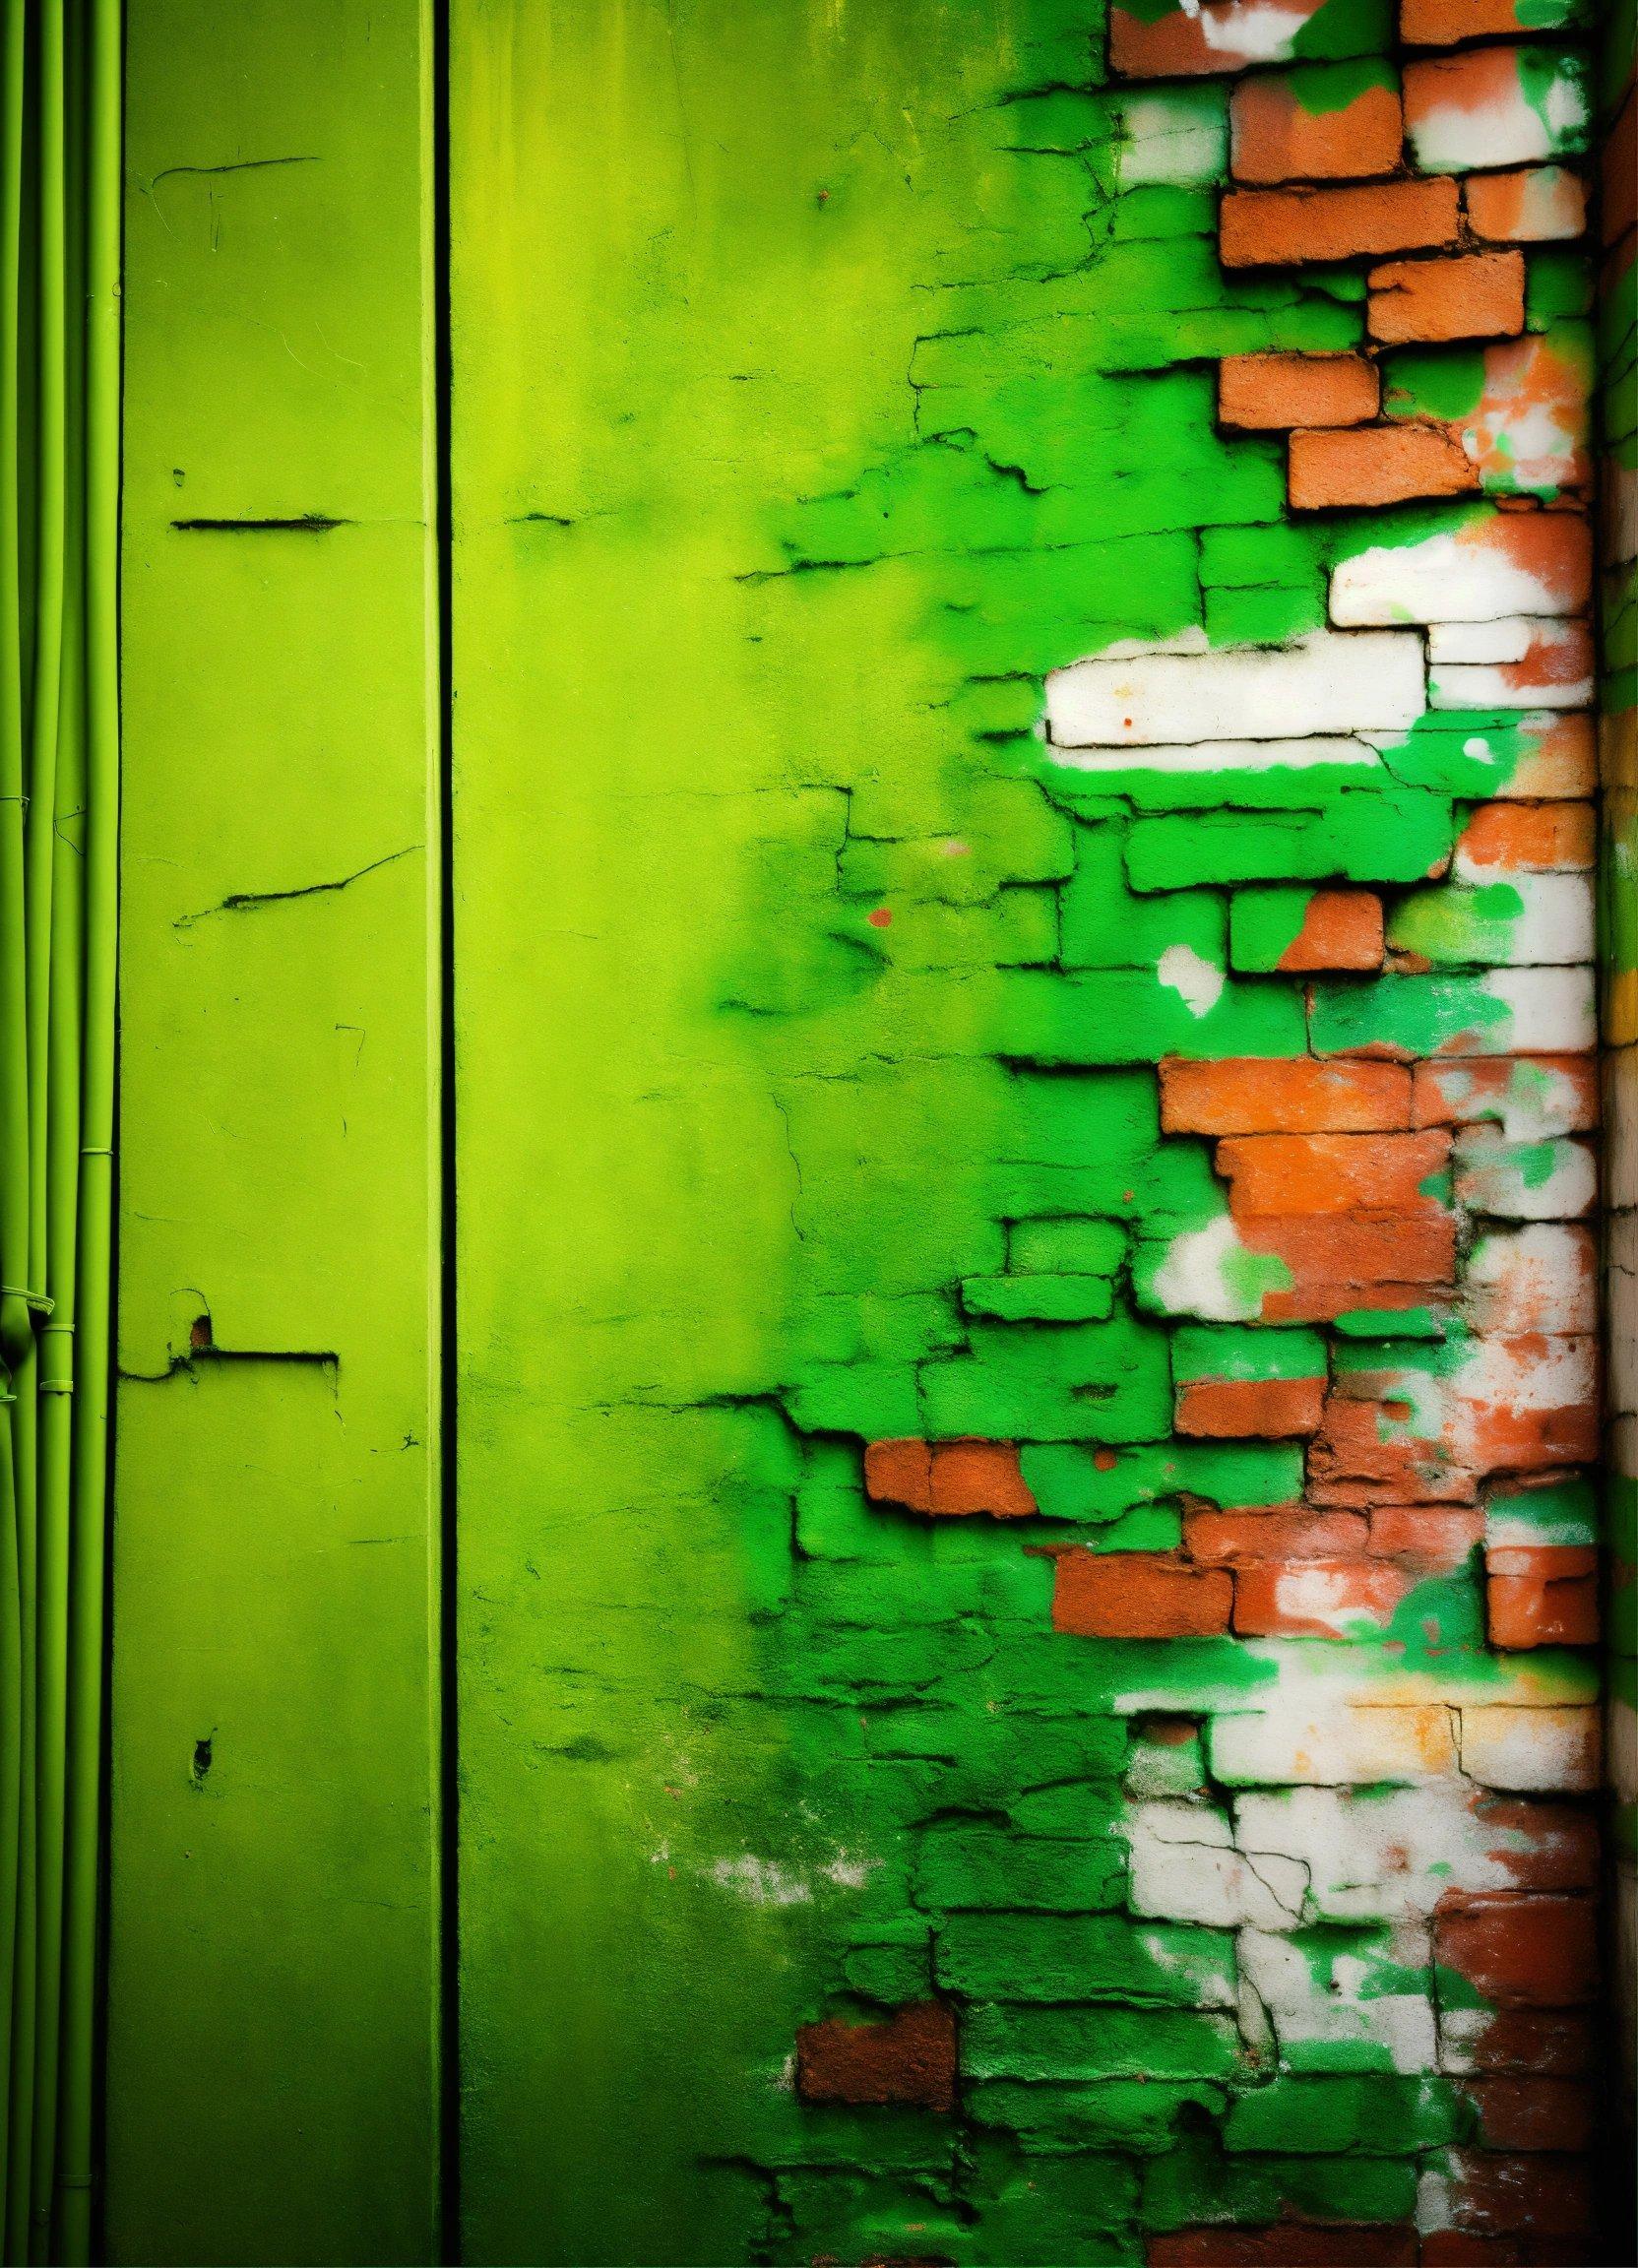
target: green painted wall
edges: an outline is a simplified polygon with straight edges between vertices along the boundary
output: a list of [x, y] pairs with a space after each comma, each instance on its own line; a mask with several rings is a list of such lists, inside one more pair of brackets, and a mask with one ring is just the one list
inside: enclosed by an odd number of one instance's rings
[[[437, 1192], [434, 583], [431, 539], [429, 37], [417, 0], [135, 0], [130, 10], [124, 646], [125, 799], [119, 1441], [113, 1572], [112, 1870], [108, 2066], [108, 2252], [118, 2261], [419, 2260], [437, 2247]], [[184, 525], [306, 520], [340, 523], [312, 531]]]

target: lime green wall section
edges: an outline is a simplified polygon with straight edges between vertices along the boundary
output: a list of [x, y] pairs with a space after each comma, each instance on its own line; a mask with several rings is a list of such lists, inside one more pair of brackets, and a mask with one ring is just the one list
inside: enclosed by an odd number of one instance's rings
[[108, 2245], [120, 2261], [424, 2259], [437, 2249], [437, 1251], [434, 596], [429, 361], [430, 41], [414, 0], [134, 0], [130, 10], [124, 654], [126, 746], [119, 1428], [113, 1589], [112, 1900], [108, 2046]]

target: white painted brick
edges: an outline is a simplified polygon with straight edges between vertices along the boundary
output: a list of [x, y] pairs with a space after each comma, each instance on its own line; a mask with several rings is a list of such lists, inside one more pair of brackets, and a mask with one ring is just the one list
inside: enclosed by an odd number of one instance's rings
[[1541, 1222], [1563, 1222], [1581, 1219], [1593, 1210], [1597, 1197], [1597, 1168], [1593, 1151], [1587, 1144], [1563, 1137], [1546, 1143], [1516, 1144], [1507, 1142], [1494, 1127], [1474, 1127], [1460, 1131], [1453, 1146], [1457, 1202], [1473, 1211], [1505, 1219]]
[[1291, 1706], [1265, 1714], [1237, 1713], [1215, 1716], [1208, 1725], [1208, 1752], [1214, 1777], [1228, 1786], [1412, 1784], [1448, 1775], [1455, 1766], [1455, 1750], [1449, 1711], [1441, 1705], [1342, 1706], [1315, 1711]]
[[1589, 1335], [1597, 1331], [1599, 1291], [1596, 1246], [1589, 1230], [1558, 1224], [1538, 1224], [1521, 1229], [1490, 1231], [1475, 1241], [1465, 1274], [1466, 1303], [1471, 1324], [1480, 1334], [1517, 1337], [1529, 1334]]
[[1524, 662], [1536, 640], [1550, 638], [1555, 631], [1561, 632], [1565, 625], [1550, 618], [1514, 616], [1479, 622], [1437, 623], [1429, 628], [1428, 649], [1429, 662], [1435, 666], [1452, 663], [1504, 663]]
[[1508, 1007], [1510, 1021], [1481, 1035], [1472, 1044], [1474, 1051], [1564, 1053], [1590, 1052], [1597, 1045], [1597, 1015], [1592, 968], [1525, 967], [1494, 970], [1479, 980], [1482, 990]]
[[1559, 679], [1550, 668], [1551, 652], [1534, 654], [1530, 664], [1441, 664], [1429, 676], [1428, 706], [1435, 711], [1514, 709], [1524, 707], [1560, 711], [1581, 709], [1591, 704], [1595, 688], [1591, 672]]
[[1593, 1706], [1517, 1706], [1466, 1705], [1460, 1711], [1460, 1752], [1463, 1772], [1483, 1787], [1518, 1793], [1592, 1792], [1598, 1788], [1601, 1744], [1599, 1713]]
[[1045, 683], [1049, 736], [1060, 747], [1128, 747], [1252, 739], [1298, 740], [1368, 729], [1407, 730], [1425, 711], [1425, 661], [1421, 638], [1407, 631], [1369, 632], [1356, 637], [1321, 631], [1278, 649], [1249, 648], [1095, 657], [1049, 674]]
[[1130, 1905], [1140, 1915], [1232, 1928], [1248, 1922], [1269, 1929], [1292, 1928], [1301, 1920], [1305, 1877], [1299, 1865], [1276, 1856], [1265, 1862], [1249, 1861], [1232, 1848], [1231, 1826], [1226, 1815], [1208, 1803], [1157, 1802], [1132, 1806], [1122, 1827], [1130, 1849]]
[[1453, 1780], [1391, 1790], [1301, 1787], [1288, 1793], [1245, 1795], [1235, 1801], [1236, 1840], [1247, 1853], [1280, 1854], [1303, 1868], [1314, 1913], [1321, 1919], [1340, 1922], [1392, 1922], [1430, 1915], [1446, 1891], [1507, 1890], [1516, 1879], [1504, 1857], [1512, 1838], [1479, 1817], [1474, 1793], [1465, 1783]]
[[1401, 546], [1372, 546], [1337, 565], [1329, 585], [1329, 618], [1342, 627], [1418, 623], [1480, 622], [1518, 615], [1556, 616], [1574, 611], [1574, 602], [1565, 603], [1540, 578], [1518, 565], [1508, 550], [1507, 515], [1498, 515], [1456, 533], [1443, 533]]
[[[1240, 1973], [1267, 2011], [1285, 2059], [1305, 2070], [1357, 2069], [1360, 2045], [1385, 2050], [1389, 2065], [1398, 2072], [1417, 2073], [1436, 2068], [1437, 2048], [1434, 2011], [1428, 1994], [1384, 1991], [1381, 1985], [1398, 1980], [1384, 1976], [1381, 1958], [1339, 1948], [1327, 1958], [1318, 1948], [1247, 1928], [1236, 1939]], [[1396, 1931], [1393, 1968], [1426, 1967], [1429, 1957], [1426, 1930]]]
[[1583, 148], [1588, 109], [1580, 80], [1568, 69], [1560, 68], [1534, 99], [1528, 99], [1515, 77], [1504, 92], [1485, 101], [1475, 101], [1464, 88], [1462, 99], [1434, 100], [1413, 109], [1407, 124], [1408, 139], [1416, 166], [1423, 172], [1463, 172], [1474, 168], [1527, 165]]
[[1167, 91], [1126, 95], [1120, 107], [1124, 138], [1117, 157], [1121, 187], [1149, 184], [1195, 186], [1220, 182], [1228, 170], [1228, 115], [1220, 97], [1215, 105], [1193, 89], [1186, 95]]

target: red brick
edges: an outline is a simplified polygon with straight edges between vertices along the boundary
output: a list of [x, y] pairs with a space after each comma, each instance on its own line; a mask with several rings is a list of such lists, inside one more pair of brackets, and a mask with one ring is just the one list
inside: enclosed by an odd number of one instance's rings
[[1400, 34], [1407, 45], [1445, 47], [1469, 38], [1512, 34], [1520, 29], [1516, 0], [1401, 0]]
[[868, 1442], [863, 1456], [866, 1492], [873, 1501], [893, 1503], [924, 1514], [954, 1516], [984, 1514], [1001, 1518], [1028, 1517], [1038, 1510], [1037, 1502], [1023, 1479], [1016, 1444], [964, 1440], [940, 1443], [904, 1439]]
[[1599, 2063], [1599, 2043], [1595, 2019], [1586, 2011], [1508, 2009], [1495, 2011], [1480, 2034], [1465, 2044], [1464, 2059], [1481, 2072], [1517, 2072], [1534, 2077], [1575, 2077], [1593, 2072]]
[[1289, 446], [1289, 499], [1293, 510], [1383, 507], [1410, 500], [1476, 493], [1480, 486], [1480, 473], [1455, 433], [1445, 426], [1407, 422], [1344, 430], [1292, 432]]
[[1591, 2083], [1585, 2080], [1525, 2077], [1494, 2077], [1468, 2083], [1464, 2091], [1480, 2112], [1480, 2138], [1488, 2149], [1581, 2152], [1593, 2144], [1596, 2097]]
[[1495, 1893], [1435, 1914], [1434, 1960], [1466, 1977], [1483, 1998], [1503, 2007], [1553, 2008], [1588, 2003], [1597, 1997], [1599, 1983], [1596, 1907], [1591, 1900], [1529, 1894]]
[[1243, 189], [1227, 192], [1221, 206], [1220, 255], [1226, 268], [1336, 261], [1441, 247], [1455, 242], [1459, 225], [1459, 193], [1454, 179], [1432, 178], [1370, 185], [1290, 189]]
[[1153, 2235], [1146, 2240], [1146, 2268], [1413, 2268], [1418, 2258], [1416, 2230], [1406, 2225], [1354, 2225], [1288, 2222], [1265, 2228], [1235, 2228], [1216, 2225]]
[[1504, 173], [1472, 175], [1465, 184], [1465, 199], [1471, 224], [1476, 235], [1499, 243], [1571, 241], [1586, 231], [1588, 185], [1578, 176], [1560, 167], [1538, 167]]
[[1520, 1651], [1544, 1645], [1595, 1645], [1600, 1636], [1597, 1556], [1592, 1548], [1547, 1546], [1492, 1549], [1486, 1553], [1486, 1605], [1488, 1644], [1503, 1651]]
[[1290, 1438], [1312, 1433], [1319, 1423], [1325, 1385], [1323, 1378], [1259, 1380], [1195, 1380], [1182, 1383], [1177, 1390], [1175, 1427], [1180, 1435], [1199, 1438]]
[[1384, 956], [1384, 922], [1382, 902], [1374, 892], [1352, 889], [1316, 890], [1310, 898], [1299, 933], [1279, 957], [1278, 970], [1288, 973], [1330, 971], [1372, 971], [1381, 968]]
[[1591, 801], [1571, 800], [1550, 802], [1493, 801], [1475, 808], [1458, 842], [1457, 852], [1468, 864], [1506, 872], [1589, 871], [1596, 863], [1596, 808]]
[[1461, 1567], [1482, 1543], [1485, 1518], [1481, 1506], [1382, 1506], [1369, 1512], [1369, 1550], [1372, 1555], [1403, 1559], [1422, 1573], [1449, 1572]]
[[1166, 1131], [1220, 1135], [1271, 1132], [1377, 1132], [1410, 1126], [1411, 1081], [1409, 1070], [1392, 1063], [1239, 1058], [1209, 1062], [1166, 1060], [1160, 1065], [1162, 1123]]
[[947, 2113], [954, 2110], [958, 2036], [952, 2009], [931, 2000], [898, 2008], [886, 2022], [856, 2025], [834, 2018], [797, 2029], [796, 2085], [799, 2097], [805, 2102], [867, 2105], [909, 2104]]
[[1074, 1548], [1057, 1553], [1052, 1617], [1054, 1629], [1072, 1634], [1111, 1638], [1156, 1638], [1220, 1634], [1228, 1631], [1232, 1604], [1232, 1578], [1226, 1571], [1194, 1569], [1177, 1555], [1120, 1551], [1100, 1553]]
[[1456, 1249], [1454, 1217], [1435, 1208], [1412, 1215], [1360, 1218], [1345, 1214], [1248, 1218], [1240, 1224], [1241, 1241], [1248, 1250], [1279, 1259], [1291, 1275], [1290, 1285], [1263, 1294], [1262, 1317], [1267, 1322], [1321, 1322], [1360, 1307], [1384, 1311], [1427, 1304], [1429, 1294], [1453, 1287]]
[[[1240, 0], [1205, 0], [1201, 7], [1158, 12], [1111, 6], [1109, 13], [1109, 52], [1111, 69], [1119, 76], [1139, 78], [1228, 74], [1260, 59], [1255, 38], [1248, 40], [1236, 36], [1246, 16]], [[1314, 15], [1322, 0], [1283, 0], [1287, 13], [1300, 20]]]
[[1302, 103], [1288, 78], [1276, 74], [1255, 74], [1237, 82], [1230, 98], [1231, 169], [1236, 180], [1258, 184], [1338, 179], [1354, 180], [1395, 171], [1401, 161], [1404, 114], [1397, 89], [1384, 85], [1366, 87], [1351, 100], [1331, 110], [1311, 110]]
[[1397, 1564], [1379, 1559], [1361, 1558], [1326, 1561], [1301, 1560], [1285, 1567], [1266, 1562], [1240, 1567], [1235, 1576], [1234, 1629], [1242, 1635], [1346, 1637], [1361, 1624], [1379, 1628], [1386, 1625], [1411, 1589], [1413, 1577]]
[[1423, 1185], [1443, 1172], [1448, 1161], [1451, 1136], [1441, 1128], [1415, 1133], [1366, 1135], [1335, 1134], [1235, 1136], [1218, 1141], [1216, 1152], [1217, 1170], [1231, 1182], [1231, 1211], [1240, 1222], [1257, 1216], [1287, 1218], [1303, 1214], [1388, 1214], [1410, 1216], [1441, 1210], [1438, 1198], [1428, 1195]]
[[1459, 2227], [1481, 2233], [1550, 2237], [1574, 2237], [1591, 2234], [1595, 2225], [1595, 2197], [1590, 2166], [1585, 2161], [1552, 2154], [1509, 2154], [1464, 2151], [1450, 2153], [1452, 2214]]
[[1359, 1555], [1366, 1547], [1367, 1527], [1364, 1517], [1350, 1513], [1314, 1513], [1302, 1507], [1246, 1511], [1189, 1510], [1184, 1514], [1184, 1544], [1197, 1565], [1238, 1566], [1267, 1560], [1281, 1563], [1319, 1559], [1348, 1559]]
[[1219, 373], [1219, 418], [1225, 426], [1240, 430], [1286, 430], [1300, 426], [1345, 426], [1362, 423], [1378, 414], [1381, 381], [1375, 364], [1353, 353], [1307, 353], [1293, 352], [1251, 353], [1224, 360]]
[[1476, 1475], [1453, 1461], [1438, 1445], [1418, 1438], [1382, 1437], [1400, 1405], [1334, 1395], [1328, 1401], [1320, 1433], [1310, 1443], [1307, 1457], [1308, 1496], [1315, 1504], [1356, 1509], [1415, 1504], [1471, 1503], [1477, 1498]]
[[1372, 337], [1385, 344], [1430, 343], [1518, 336], [1524, 329], [1525, 261], [1521, 252], [1513, 250], [1456, 255], [1445, 259], [1394, 261], [1370, 271], [1367, 324]]
[[1596, 1061], [1586, 1056], [1453, 1058], [1414, 1066], [1413, 1120], [1418, 1127], [1473, 1123], [1497, 1114], [1520, 1062], [1551, 1076], [1555, 1096], [1564, 1097], [1567, 1082], [1566, 1131], [1590, 1132], [1599, 1122], [1599, 1100]]
[[1507, 1869], [1517, 1889], [1547, 1892], [1591, 1891], [1600, 1884], [1601, 1847], [1597, 1818], [1589, 1811], [1565, 1802], [1493, 1795], [1478, 1801], [1475, 1815], [1495, 1838], [1489, 1854], [1497, 1864]]

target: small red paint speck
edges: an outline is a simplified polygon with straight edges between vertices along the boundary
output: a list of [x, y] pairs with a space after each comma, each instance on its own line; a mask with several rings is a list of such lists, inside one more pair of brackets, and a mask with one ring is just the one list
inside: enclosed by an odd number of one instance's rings
[[1122, 1202], [1127, 1203], [1133, 1202], [1135, 1193], [1131, 1190], [1127, 1190], [1122, 1193]]
[[891, 911], [885, 908], [879, 908], [870, 912], [866, 917], [869, 924], [877, 928], [885, 928], [891, 925], [893, 917]]
[[1094, 1459], [1095, 1468], [1100, 1472], [1106, 1473], [1113, 1470], [1118, 1462], [1114, 1451], [1105, 1447], [1095, 1450]]

